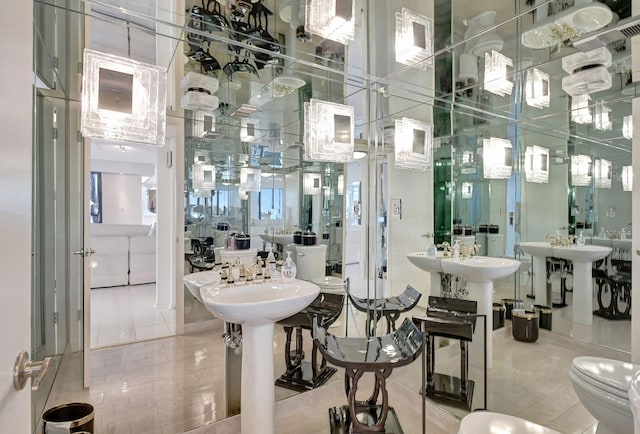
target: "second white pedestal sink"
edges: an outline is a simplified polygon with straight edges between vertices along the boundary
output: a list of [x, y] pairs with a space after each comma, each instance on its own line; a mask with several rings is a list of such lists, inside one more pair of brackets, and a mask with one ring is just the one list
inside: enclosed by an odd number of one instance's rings
[[417, 252], [415, 253], [410, 253], [406, 255], [408, 259], [412, 264], [421, 269], [428, 272], [433, 273], [437, 273], [442, 272], [441, 262], [443, 258], [442, 252], [438, 252], [437, 256], [430, 256], [425, 252]]
[[275, 434], [275, 415], [274, 402], [275, 396], [273, 355], [274, 323], [279, 320], [290, 316], [308, 306], [320, 292], [319, 287], [311, 282], [295, 280], [289, 283], [275, 282], [223, 288], [214, 286], [201, 288], [201, 295], [204, 304], [212, 313], [226, 321], [242, 325], [242, 339], [243, 343], [241, 393], [241, 430], [243, 434]]
[[202, 302], [202, 298], [200, 293], [200, 289], [205, 286], [217, 284], [221, 281], [220, 275], [218, 271], [209, 270], [211, 271], [205, 271], [193, 273], [184, 276], [183, 279], [184, 284], [195, 298]]
[[[441, 264], [443, 271], [460, 277], [467, 281], [470, 297], [477, 301], [478, 314], [486, 315], [486, 321], [487, 329], [486, 333], [487, 363], [487, 370], [492, 368], [492, 330], [490, 326], [492, 324], [493, 306], [492, 296], [493, 292], [493, 281], [511, 274], [520, 268], [520, 262], [512, 259], [478, 256], [470, 258], [458, 260], [450, 259], [442, 259]], [[472, 365], [482, 366], [482, 361], [484, 341], [484, 333], [476, 333], [477, 339], [475, 337], [471, 345], [471, 352], [470, 357]]]
[[593, 317], [593, 293], [592, 262], [604, 258], [610, 254], [612, 250], [610, 247], [606, 247], [595, 245], [584, 245], [582, 246], [560, 247], [553, 247], [553, 256], [561, 259], [571, 260], [573, 264], [573, 306], [572, 310], [573, 322], [578, 324], [591, 325]]
[[547, 288], [546, 273], [547, 275], [546, 262], [546, 257], [550, 257], [553, 256], [552, 248], [549, 242], [521, 242], [520, 245], [521, 250], [532, 257], [533, 285], [535, 299], [535, 303], [539, 305], [551, 305], [551, 295]]

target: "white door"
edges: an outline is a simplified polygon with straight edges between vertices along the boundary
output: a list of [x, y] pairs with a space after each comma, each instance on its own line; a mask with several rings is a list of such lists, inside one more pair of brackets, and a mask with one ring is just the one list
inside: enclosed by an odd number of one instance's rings
[[2, 134], [0, 146], [0, 221], [2, 244], [0, 251], [0, 276], [2, 283], [0, 310], [0, 397], [0, 426], [3, 432], [31, 433], [31, 391], [29, 386], [19, 392], [13, 388], [12, 371], [16, 357], [20, 351], [31, 349], [31, 240], [32, 130], [32, 69], [33, 1], [6, 2], [0, 15], [0, 58], [12, 60], [0, 67], [0, 92], [2, 99], [0, 106], [0, 130]]

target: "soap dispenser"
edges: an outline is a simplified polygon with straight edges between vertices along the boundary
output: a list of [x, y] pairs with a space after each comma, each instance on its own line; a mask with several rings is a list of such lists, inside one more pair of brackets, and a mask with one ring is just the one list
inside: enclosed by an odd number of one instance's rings
[[577, 240], [577, 245], [582, 246], [586, 245], [585, 244], [585, 238], [583, 232], [584, 231], [580, 231]]
[[273, 276], [276, 270], [276, 262], [272, 247], [271, 247], [266, 260], [266, 267], [268, 267], [271, 275]]
[[437, 256], [437, 248], [433, 241], [433, 238], [432, 234], [424, 234], [426, 235], [422, 235], [428, 239], [427, 244], [426, 250], [427, 256], [431, 256], [432, 257]]
[[295, 279], [297, 272], [297, 268], [291, 257], [291, 252], [287, 250], [287, 257], [285, 261], [281, 267], [281, 275], [285, 281], [291, 281]]

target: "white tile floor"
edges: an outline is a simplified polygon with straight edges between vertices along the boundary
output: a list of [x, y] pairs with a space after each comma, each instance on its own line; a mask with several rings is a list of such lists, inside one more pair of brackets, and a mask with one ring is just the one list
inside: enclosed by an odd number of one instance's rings
[[[66, 359], [59, 373], [57, 384], [47, 404], [47, 408], [61, 402], [78, 401], [92, 402], [96, 409], [96, 433], [182, 433], [192, 430], [196, 433], [239, 433], [237, 417], [227, 417], [225, 387], [226, 354], [219, 324], [218, 329], [106, 348], [92, 350], [92, 388], [81, 389], [78, 376], [80, 357], [76, 354]], [[494, 368], [489, 372], [488, 406], [490, 410], [519, 416], [550, 427], [564, 433], [594, 433], [596, 421], [583, 407], [573, 391], [568, 376], [571, 361], [578, 355], [590, 355], [629, 360], [628, 354], [542, 330], [537, 343], [514, 342], [508, 320], [506, 327], [494, 332]], [[337, 374], [324, 387], [301, 395], [276, 386], [278, 433], [329, 433], [326, 408], [330, 406], [343, 404], [345, 400], [342, 384], [342, 375]], [[400, 419], [407, 433], [418, 432], [420, 399], [417, 390], [420, 380], [420, 364], [416, 363], [394, 370], [389, 383], [392, 405], [398, 406]], [[143, 288], [134, 287], [114, 297], [94, 314], [112, 318], [104, 320], [118, 326], [118, 332], [132, 328], [136, 334], [136, 321], [140, 329], [154, 325], [156, 314], [137, 320], [126, 316], [142, 294], [132, 292]], [[459, 410], [430, 403], [429, 417], [429, 433], [455, 433], [458, 419], [465, 414]], [[438, 349], [436, 371], [455, 374], [459, 366], [457, 345]], [[281, 329], [277, 326], [274, 347], [275, 374], [280, 375], [284, 370], [283, 350], [284, 337]], [[364, 315], [350, 308], [349, 313], [349, 336], [363, 335]], [[475, 381], [474, 408], [483, 407], [481, 370], [472, 367], [470, 374]], [[554, 310], [554, 328], [562, 328], [563, 321], [570, 325], [570, 308]], [[493, 298], [512, 297], [508, 283], [498, 286]], [[337, 335], [343, 335], [346, 322], [343, 316], [341, 326], [330, 330]], [[305, 351], [309, 354], [310, 338], [305, 334]], [[595, 327], [605, 329], [608, 323], [604, 322]], [[607, 336], [604, 331], [593, 336]]]
[[93, 349], [168, 336], [175, 334], [175, 309], [168, 309], [154, 308], [156, 288], [156, 284], [144, 284], [140, 285], [106, 288], [96, 288], [91, 290], [91, 348]]

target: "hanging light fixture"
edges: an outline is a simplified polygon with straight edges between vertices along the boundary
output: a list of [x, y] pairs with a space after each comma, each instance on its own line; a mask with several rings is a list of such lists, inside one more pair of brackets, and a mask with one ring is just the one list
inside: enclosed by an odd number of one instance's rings
[[612, 111], [610, 107], [601, 101], [596, 103], [594, 110], [594, 128], [603, 131], [607, 131], [612, 130]]
[[633, 117], [632, 115], [628, 115], [623, 118], [623, 124], [622, 131], [623, 137], [629, 140], [632, 140], [633, 136]]
[[590, 95], [586, 94], [581, 95], [577, 95], [572, 97], [571, 108], [571, 120], [579, 124], [591, 124], [593, 118], [589, 106]]
[[483, 139], [483, 166], [484, 178], [489, 179], [507, 179], [511, 177], [512, 171], [512, 144], [509, 140], [492, 137], [488, 139]]
[[313, 161], [322, 161], [343, 163], [353, 161], [354, 157], [354, 141], [353, 137], [354, 125], [354, 107], [313, 99], [304, 104], [304, 143], [305, 159]]
[[595, 188], [603, 188], [610, 189], [612, 180], [612, 166], [611, 161], [603, 159], [596, 159], [594, 162]]
[[338, 180], [337, 185], [338, 195], [342, 196], [343, 194], [344, 196], [344, 175], [342, 174], [340, 175], [338, 175]]
[[433, 25], [431, 19], [413, 12], [403, 7], [401, 12], [396, 13], [395, 56], [396, 62], [424, 70], [429, 66], [433, 66]]
[[240, 189], [247, 191], [260, 191], [261, 187], [261, 170], [247, 167], [242, 167], [240, 170]]
[[473, 194], [473, 184], [469, 182], [463, 182], [461, 186], [461, 195], [462, 199], [471, 199]]
[[255, 142], [258, 138], [259, 124], [259, 120], [248, 117], [242, 118], [241, 119], [240, 140], [243, 142]]
[[165, 141], [166, 117], [166, 68], [156, 66], [113, 55], [85, 49], [83, 59], [81, 130], [82, 136], [124, 142], [129, 141], [163, 145]]
[[513, 86], [513, 82], [509, 81], [510, 71], [513, 67], [513, 60], [494, 50], [489, 53], [485, 53], [485, 64], [484, 89], [499, 96], [511, 95]]
[[432, 142], [433, 138], [432, 125], [408, 118], [403, 118], [395, 121], [395, 133], [394, 137], [395, 157], [395, 166], [399, 168], [414, 169], [423, 171], [432, 167]]
[[550, 87], [549, 74], [546, 73], [536, 68], [534, 68], [527, 71], [526, 92], [526, 101], [529, 106], [540, 108], [550, 107]]
[[631, 166], [623, 166], [622, 169], [622, 175], [621, 173], [623, 191], [629, 192], [632, 191], [633, 183], [633, 167]]
[[592, 181], [592, 161], [591, 157], [584, 155], [572, 155], [571, 158], [571, 182], [573, 186], [589, 186]]
[[305, 25], [306, 30], [323, 38], [332, 40], [346, 45], [349, 41], [354, 40], [355, 33], [354, 0], [307, 0], [306, 4]]
[[318, 173], [304, 173], [303, 184], [304, 194], [311, 195], [316, 195], [320, 193], [322, 189], [322, 184], [321, 175]]
[[549, 150], [546, 148], [538, 146], [528, 146], [525, 151], [525, 164], [524, 166], [526, 181], [534, 183], [548, 183], [549, 175]]
[[211, 190], [215, 189], [216, 171], [215, 166], [208, 164], [192, 164], [192, 176], [193, 188], [197, 190]]

